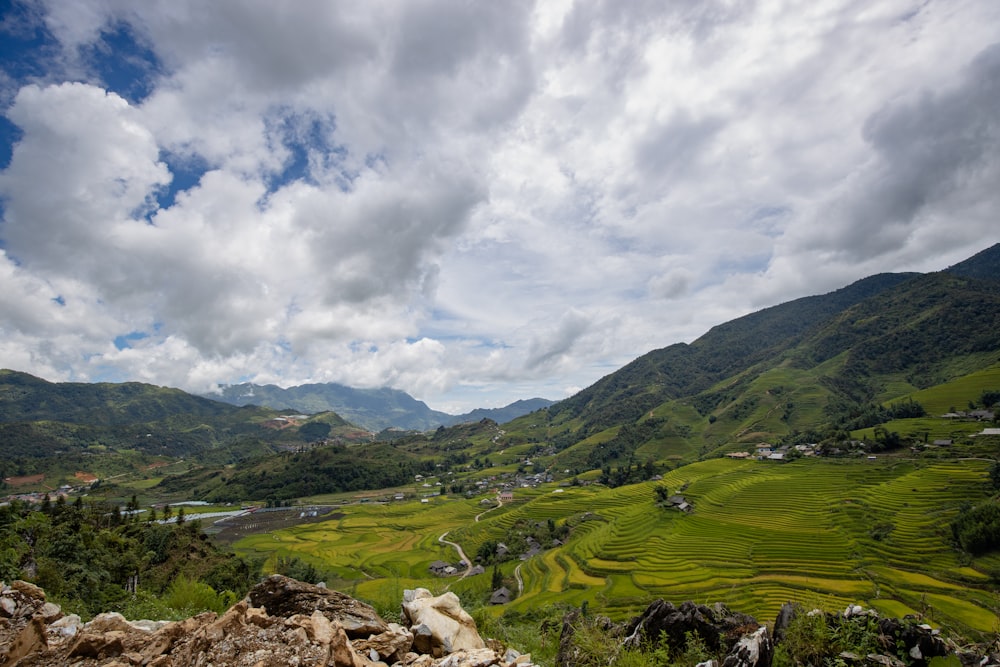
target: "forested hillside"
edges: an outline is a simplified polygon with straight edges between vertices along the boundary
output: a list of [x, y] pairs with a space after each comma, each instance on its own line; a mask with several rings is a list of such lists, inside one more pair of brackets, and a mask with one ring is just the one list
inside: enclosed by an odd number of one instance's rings
[[1000, 275], [1000, 245], [946, 271], [932, 274], [888, 274], [871, 277], [830, 294], [804, 298], [760, 311], [718, 326], [690, 344], [678, 344], [648, 353], [575, 395], [548, 409], [547, 433], [559, 433], [560, 449], [578, 442], [577, 452], [564, 455], [564, 464], [594, 463], [596, 445], [614, 435], [613, 429], [653, 416], [666, 422], [646, 445], [638, 444], [612, 462], [640, 456], [687, 458], [722, 448], [731, 451], [749, 443], [797, 438], [845, 438], [851, 429], [874, 425], [857, 417], [883, 412], [885, 422], [895, 417], [879, 405], [1000, 363], [1000, 282], [979, 277]]
[[182, 458], [193, 458], [197, 464], [228, 464], [328, 439], [349, 442], [368, 439], [368, 435], [332, 412], [297, 418], [274, 410], [254, 406], [240, 407], [187, 394], [183, 391], [138, 383], [113, 384], [51, 383], [24, 373], [5, 370], [0, 371], [0, 478], [47, 474], [51, 482], [64, 483], [72, 478], [75, 471], [92, 471], [103, 477]]

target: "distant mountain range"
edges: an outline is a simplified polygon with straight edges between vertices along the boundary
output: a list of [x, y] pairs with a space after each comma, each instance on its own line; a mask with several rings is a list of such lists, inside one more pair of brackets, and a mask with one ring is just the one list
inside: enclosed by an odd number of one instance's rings
[[502, 423], [552, 405], [554, 401], [538, 398], [517, 401], [503, 408], [489, 409], [480, 408], [461, 415], [453, 415], [431, 409], [423, 402], [402, 391], [388, 388], [360, 389], [334, 383], [309, 384], [284, 388], [273, 385], [243, 384], [221, 386], [219, 394], [206, 394], [205, 397], [239, 406], [254, 405], [281, 410], [289, 409], [311, 414], [327, 411], [335, 412], [350, 423], [376, 432], [389, 428], [422, 431], [486, 418]]

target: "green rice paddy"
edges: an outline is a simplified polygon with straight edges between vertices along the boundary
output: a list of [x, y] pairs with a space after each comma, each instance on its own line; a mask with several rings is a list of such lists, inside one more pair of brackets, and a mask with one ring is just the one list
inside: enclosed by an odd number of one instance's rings
[[[999, 558], [991, 557], [971, 561], [950, 546], [948, 525], [962, 504], [988, 499], [987, 461], [805, 460], [784, 464], [714, 459], [673, 470], [663, 480], [609, 489], [599, 485], [518, 490], [515, 501], [473, 520], [482, 510], [477, 498], [439, 497], [428, 503], [364, 504], [345, 506], [342, 518], [243, 539], [235, 545], [242, 552], [265, 557], [297, 556], [337, 574], [335, 585], [367, 599], [397, 605], [402, 589], [423, 586], [440, 593], [447, 585], [469, 602], [481, 602], [489, 593], [490, 572], [461, 581], [431, 576], [427, 566], [434, 560], [458, 561], [454, 549], [437, 541], [444, 531], [471, 557], [485, 540], [501, 540], [517, 521], [568, 523], [572, 530], [565, 544], [527, 560], [520, 568], [525, 592], [506, 608], [523, 612], [547, 604], [589, 605], [617, 618], [634, 614], [658, 596], [673, 601], [720, 602], [769, 622], [786, 601], [832, 610], [859, 603], [895, 615], [918, 613], [930, 622], [962, 631], [992, 632], [997, 629]], [[655, 488], [659, 483], [684, 496], [695, 507], [691, 515], [655, 506]], [[512, 582], [515, 563], [505, 563], [502, 572]]]

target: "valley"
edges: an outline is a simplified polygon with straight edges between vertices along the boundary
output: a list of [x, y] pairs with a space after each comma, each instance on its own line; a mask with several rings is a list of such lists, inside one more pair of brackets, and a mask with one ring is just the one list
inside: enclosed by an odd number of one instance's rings
[[[211, 581], [248, 583], [256, 573], [277, 572], [326, 584], [369, 602], [387, 619], [397, 612], [403, 589], [455, 592], [483, 625], [519, 631], [556, 622], [567, 609], [587, 609], [624, 621], [658, 599], [717, 603], [768, 620], [788, 601], [831, 611], [856, 603], [894, 617], [910, 615], [973, 641], [996, 636], [1000, 586], [1000, 282], [980, 277], [988, 264], [1000, 276], [1000, 245], [943, 273], [874, 276], [836, 291], [775, 306], [716, 327], [695, 341], [651, 351], [568, 398], [553, 404], [522, 402], [520, 415], [500, 423], [486, 416], [423, 431], [388, 428], [374, 434], [329, 410], [307, 414], [291, 407], [227, 404], [151, 385], [52, 383], [15, 371], [0, 371], [0, 465], [12, 526], [31, 525], [30, 507], [74, 504], [99, 530], [127, 532], [142, 564], [141, 540], [159, 540], [159, 521], [184, 509], [186, 544], [204, 530], [217, 545], [234, 550], [232, 572], [215, 565]], [[18, 531], [8, 532], [0, 568], [21, 573], [34, 557]], [[403, 397], [390, 391], [382, 408], [369, 391], [363, 406], [369, 419], [397, 410]], [[194, 570], [213, 605], [224, 598]], [[317, 400], [324, 390], [314, 386], [288, 394]], [[107, 594], [132, 609], [125, 590]], [[212, 516], [245, 508], [240, 516]], [[525, 641], [549, 641], [536, 633]]]
[[[447, 586], [472, 604], [484, 605], [492, 592], [490, 570], [467, 579], [434, 577], [429, 568], [434, 560], [454, 561], [453, 549], [437, 540], [442, 531], [472, 555], [486, 542], [509, 540], [517, 522], [570, 527], [566, 541], [522, 561], [515, 556], [498, 564], [508, 588], [517, 590], [514, 568], [520, 566], [525, 592], [507, 606], [489, 609], [492, 614], [528, 613], [533, 609], [586, 604], [620, 619], [636, 613], [654, 599], [718, 601], [761, 618], [773, 618], [782, 604], [792, 599], [813, 607], [836, 610], [855, 603], [893, 615], [914, 614], [942, 626], [984, 633], [994, 632], [998, 609], [995, 582], [1000, 566], [997, 553], [971, 559], [952, 547], [948, 526], [962, 505], [989, 499], [988, 460], [937, 461], [888, 457], [881, 460], [805, 460], [784, 464], [716, 459], [677, 468], [659, 480], [610, 489], [601, 485], [571, 486], [552, 484], [515, 492], [516, 499], [474, 521], [482, 507], [477, 498], [437, 496], [429, 504], [416, 501], [343, 505], [336, 520], [297, 526], [243, 538], [234, 544], [239, 552], [252, 557], [304, 559], [330, 575], [338, 588], [388, 607], [403, 588], [425, 587], [440, 592]], [[695, 509], [689, 514], [655, 505], [655, 488], [683, 489]]]

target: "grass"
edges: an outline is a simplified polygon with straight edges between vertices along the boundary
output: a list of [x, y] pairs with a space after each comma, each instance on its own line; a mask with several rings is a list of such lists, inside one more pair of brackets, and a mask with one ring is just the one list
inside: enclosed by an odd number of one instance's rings
[[[987, 460], [911, 461], [883, 458], [875, 462], [854, 460], [805, 460], [784, 464], [713, 459], [672, 470], [662, 480], [610, 489], [597, 485], [568, 487], [556, 495], [548, 488], [518, 491], [519, 500], [474, 519], [482, 510], [476, 499], [445, 497], [427, 505], [415, 502], [345, 506], [340, 519], [247, 538], [236, 544], [239, 551], [269, 557], [296, 555], [328, 568], [350, 592], [387, 605], [406, 588], [421, 586], [440, 592], [450, 585], [470, 604], [482, 604], [489, 594], [489, 573], [461, 581], [431, 577], [427, 566], [434, 560], [458, 561], [456, 553], [436, 540], [445, 530], [471, 557], [485, 540], [500, 540], [517, 521], [555, 521], [573, 526], [567, 543], [521, 564], [525, 593], [504, 609], [522, 614], [541, 607], [584, 604], [620, 619], [635, 614], [656, 597], [709, 603], [719, 601], [768, 622], [789, 599], [833, 610], [852, 604], [918, 613], [937, 624], [966, 631], [990, 632], [996, 611], [991, 579], [999, 558], [968, 560], [950, 546], [947, 524], [963, 502], [979, 502], [987, 497]], [[684, 495], [696, 509], [689, 515], [655, 506], [655, 487], [661, 484]], [[507, 563], [503, 573], [512, 583], [514, 563]]]
[[964, 375], [952, 381], [923, 390], [911, 393], [906, 397], [921, 403], [930, 415], [939, 415], [948, 412], [953, 408], [959, 410], [967, 410], [969, 401], [978, 401], [984, 390], [993, 390], [1000, 389], [1000, 362], [984, 369]]

